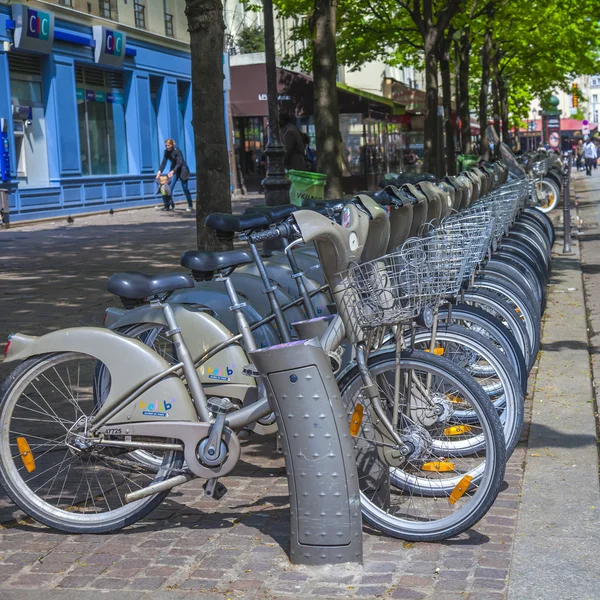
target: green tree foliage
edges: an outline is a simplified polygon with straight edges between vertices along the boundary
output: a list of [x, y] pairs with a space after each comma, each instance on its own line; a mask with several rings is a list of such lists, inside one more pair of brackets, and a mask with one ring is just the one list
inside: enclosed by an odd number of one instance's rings
[[264, 34], [262, 27], [255, 25], [253, 26], [243, 28], [236, 37], [235, 44], [240, 54], [243, 54], [259, 52], [264, 52], [265, 49]]

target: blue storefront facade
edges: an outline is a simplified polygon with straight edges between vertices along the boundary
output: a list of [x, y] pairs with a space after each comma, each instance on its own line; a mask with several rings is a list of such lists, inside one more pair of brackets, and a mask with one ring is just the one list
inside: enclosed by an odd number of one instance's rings
[[[123, 31], [71, 22], [49, 13], [36, 12], [24, 5], [17, 9], [12, 5], [0, 7], [0, 121], [7, 146], [8, 170], [0, 186], [8, 191], [11, 222], [47, 217], [94, 212], [116, 208], [150, 205], [157, 202], [155, 177], [167, 138], [174, 138], [182, 150], [192, 173], [190, 189], [195, 192], [195, 159], [193, 139], [189, 53], [139, 39]], [[177, 186], [176, 200], [182, 189]]]

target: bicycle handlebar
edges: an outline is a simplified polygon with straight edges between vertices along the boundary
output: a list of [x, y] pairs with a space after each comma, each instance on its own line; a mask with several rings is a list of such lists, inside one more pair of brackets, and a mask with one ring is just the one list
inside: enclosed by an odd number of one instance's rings
[[249, 242], [253, 244], [257, 244], [262, 242], [276, 240], [283, 238], [291, 237], [295, 232], [291, 224], [284, 222], [263, 231], [250, 234], [248, 237]]

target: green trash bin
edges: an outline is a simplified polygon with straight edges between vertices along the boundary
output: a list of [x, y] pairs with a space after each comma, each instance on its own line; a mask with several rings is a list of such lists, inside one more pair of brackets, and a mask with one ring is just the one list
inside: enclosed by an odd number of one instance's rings
[[462, 154], [459, 159], [459, 171], [461, 172], [467, 170], [472, 167], [477, 166], [480, 157], [477, 155]]
[[325, 195], [326, 175], [318, 173], [293, 170], [289, 170], [288, 175], [291, 181], [290, 194], [290, 202], [297, 206], [301, 206], [304, 199], [314, 199], [323, 200]]

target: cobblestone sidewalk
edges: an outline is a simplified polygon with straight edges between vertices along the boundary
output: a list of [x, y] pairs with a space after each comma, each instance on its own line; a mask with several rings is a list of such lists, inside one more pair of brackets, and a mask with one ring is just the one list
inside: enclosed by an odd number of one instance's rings
[[[213, 598], [350, 597], [453, 600], [499, 600], [506, 597], [506, 582], [514, 538], [526, 450], [519, 445], [508, 466], [504, 488], [489, 516], [461, 538], [440, 544], [413, 544], [387, 538], [365, 528], [364, 563], [363, 567], [294, 567], [288, 562], [289, 520], [288, 494], [283, 458], [274, 451], [274, 440], [250, 439], [243, 448], [243, 460], [225, 483], [230, 491], [219, 503], [203, 498], [200, 481], [176, 489], [162, 506], [144, 521], [117, 534], [96, 536], [65, 536], [23, 519], [3, 495], [0, 501], [0, 599], [24, 598], [87, 597], [84, 592], [120, 590], [116, 598]], [[195, 245], [194, 218], [184, 212], [164, 216], [152, 209], [119, 213], [77, 218], [73, 225], [44, 223], [0, 232], [0, 340], [4, 341], [9, 331], [40, 334], [65, 326], [101, 324], [103, 308], [118, 302], [105, 291], [106, 278], [116, 270], [174, 270], [180, 254]], [[6, 376], [9, 367], [0, 365], [0, 380]]]

